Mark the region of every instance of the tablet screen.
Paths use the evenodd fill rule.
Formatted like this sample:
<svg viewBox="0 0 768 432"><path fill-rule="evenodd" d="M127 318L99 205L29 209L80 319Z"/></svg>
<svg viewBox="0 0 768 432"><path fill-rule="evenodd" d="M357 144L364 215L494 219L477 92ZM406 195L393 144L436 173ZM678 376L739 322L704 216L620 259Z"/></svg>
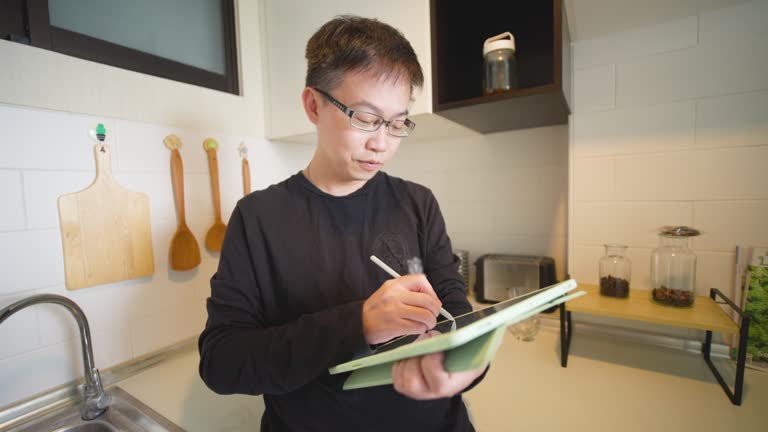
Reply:
<svg viewBox="0 0 768 432"><path fill-rule="evenodd" d="M453 321L447 320L438 322L434 329L440 333L448 333L463 328L481 319L489 316L529 298L533 294L539 293L541 291L535 291L504 301L491 306L456 317L455 318L455 329L452 330ZM376 354L391 350L413 342L421 335L406 335L395 339L377 347L370 355Z"/></svg>

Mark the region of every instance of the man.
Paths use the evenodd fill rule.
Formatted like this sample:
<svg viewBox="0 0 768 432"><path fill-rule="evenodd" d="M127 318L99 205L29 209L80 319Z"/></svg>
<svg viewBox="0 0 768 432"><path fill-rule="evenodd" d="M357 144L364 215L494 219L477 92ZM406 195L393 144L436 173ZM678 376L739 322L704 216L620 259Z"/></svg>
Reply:
<svg viewBox="0 0 768 432"><path fill-rule="evenodd" d="M348 374L329 375L326 369L371 351L371 347L403 334L422 334L434 327L441 305L454 316L471 311L437 202L428 188L390 176L380 170L415 126L407 117L413 88L423 85L422 71L411 45L396 29L374 20L342 15L324 25L309 40L306 51L308 70L302 101L307 117L317 128L317 149L306 169L278 184L240 199L230 219L216 275L212 276L206 328L199 339L201 377L211 389L219 393L264 394L265 410L261 425L263 431L411 431L473 431L460 393L481 379L483 370L450 374L444 370L442 352L401 361L393 367L393 385L346 391L340 389ZM424 273L391 279L368 258L375 254L401 274L407 274L406 260L417 256L423 261Z"/></svg>

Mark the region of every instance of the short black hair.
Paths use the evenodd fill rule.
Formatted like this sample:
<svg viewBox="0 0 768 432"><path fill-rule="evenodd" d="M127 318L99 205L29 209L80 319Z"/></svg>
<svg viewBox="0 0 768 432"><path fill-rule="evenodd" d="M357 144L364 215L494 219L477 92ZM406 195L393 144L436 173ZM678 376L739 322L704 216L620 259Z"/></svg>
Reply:
<svg viewBox="0 0 768 432"><path fill-rule="evenodd" d="M308 64L305 86L331 91L339 86L344 73L372 71L380 77L391 78L396 81L402 77L407 77L412 90L423 85L423 73L414 50L409 42L400 31L389 25L373 19L349 15L341 15L325 23L308 41L305 54Z"/></svg>

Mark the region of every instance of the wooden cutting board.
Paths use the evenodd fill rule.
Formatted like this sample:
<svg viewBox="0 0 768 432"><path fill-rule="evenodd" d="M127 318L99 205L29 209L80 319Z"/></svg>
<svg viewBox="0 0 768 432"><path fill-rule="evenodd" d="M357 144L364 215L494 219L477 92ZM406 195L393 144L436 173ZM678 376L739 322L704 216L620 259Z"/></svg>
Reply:
<svg viewBox="0 0 768 432"><path fill-rule="evenodd" d="M69 290L73 290L113 282L144 277L154 273L154 261L150 225L149 201L146 194L127 190L115 181L111 173L111 151L108 145L98 142L94 147L96 166L96 176L92 184L82 191L59 196L58 203L64 258L66 285Z"/></svg>

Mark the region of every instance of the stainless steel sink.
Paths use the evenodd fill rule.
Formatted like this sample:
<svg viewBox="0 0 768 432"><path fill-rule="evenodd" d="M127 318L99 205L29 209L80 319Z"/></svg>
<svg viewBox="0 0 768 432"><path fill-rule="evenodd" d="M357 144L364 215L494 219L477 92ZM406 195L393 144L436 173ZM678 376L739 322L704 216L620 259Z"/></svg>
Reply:
<svg viewBox="0 0 768 432"><path fill-rule="evenodd" d="M112 401L108 409L96 419L86 421L81 419L81 413L77 405L72 405L58 410L11 429L7 432L135 432L183 432L184 430L118 387L112 387L106 391L111 396Z"/></svg>
<svg viewBox="0 0 768 432"><path fill-rule="evenodd" d="M107 423L97 420L93 420L83 424L75 426L56 429L56 432L116 432L120 430Z"/></svg>

